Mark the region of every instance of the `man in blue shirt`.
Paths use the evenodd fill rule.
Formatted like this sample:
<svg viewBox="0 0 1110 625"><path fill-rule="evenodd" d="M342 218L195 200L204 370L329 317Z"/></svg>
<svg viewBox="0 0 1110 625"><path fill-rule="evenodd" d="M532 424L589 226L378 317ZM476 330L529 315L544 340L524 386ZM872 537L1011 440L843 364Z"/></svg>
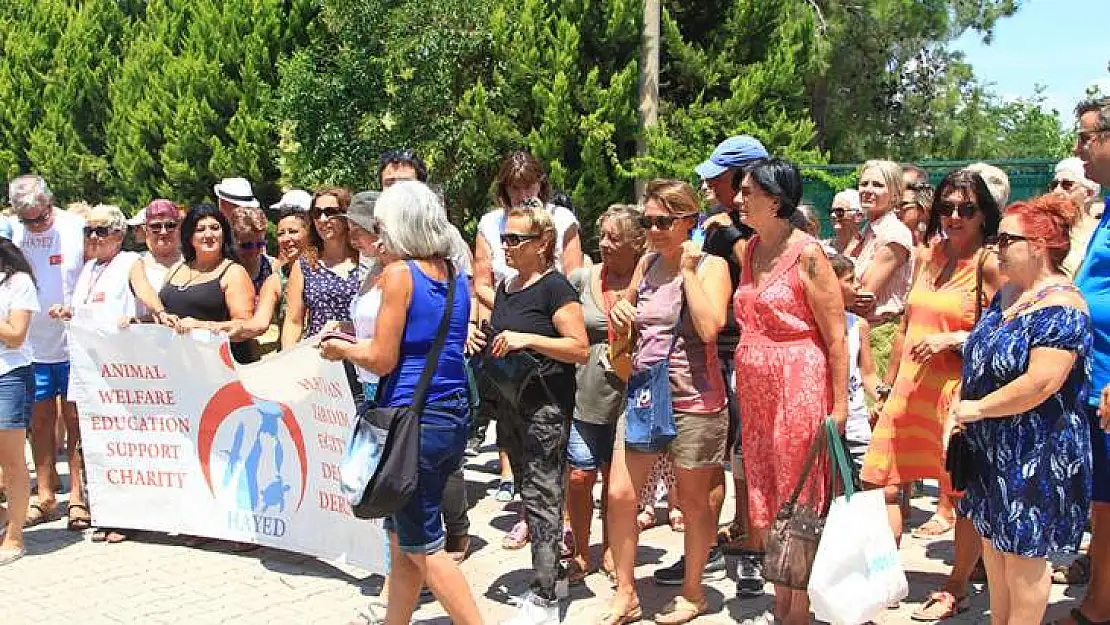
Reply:
<svg viewBox="0 0 1110 625"><path fill-rule="evenodd" d="M1070 616L1058 622L1068 625L1082 625L1110 623L1110 438L1107 434L1110 429L1110 211L1105 211L1091 238L1086 255L1075 279L1088 304L1093 330L1091 395L1088 402L1097 415L1092 421L1093 480L1091 513L1092 538L1089 550L1091 573L1086 596L1079 607L1072 610ZM1110 184L1110 96L1079 103L1076 111L1078 122L1075 155L1083 160L1085 177L1106 187Z"/></svg>

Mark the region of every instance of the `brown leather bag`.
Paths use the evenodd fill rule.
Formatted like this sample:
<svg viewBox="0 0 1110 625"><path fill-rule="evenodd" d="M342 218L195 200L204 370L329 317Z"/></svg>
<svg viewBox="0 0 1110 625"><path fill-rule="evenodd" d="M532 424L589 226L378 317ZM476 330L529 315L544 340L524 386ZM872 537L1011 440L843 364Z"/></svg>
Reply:
<svg viewBox="0 0 1110 625"><path fill-rule="evenodd" d="M803 488L810 483L809 476L819 453L826 448L826 427L821 427L817 431L803 467L799 480L789 500L782 505L771 527L766 540L763 571L765 579L775 584L798 590L806 590L828 509L816 509L813 504L799 505L798 500Z"/></svg>

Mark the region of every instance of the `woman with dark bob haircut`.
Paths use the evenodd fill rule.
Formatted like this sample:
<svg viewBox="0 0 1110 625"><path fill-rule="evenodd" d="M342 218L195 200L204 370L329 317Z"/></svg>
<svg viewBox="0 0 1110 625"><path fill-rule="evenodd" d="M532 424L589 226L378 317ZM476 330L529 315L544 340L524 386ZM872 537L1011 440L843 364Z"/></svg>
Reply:
<svg viewBox="0 0 1110 625"><path fill-rule="evenodd" d="M203 328L219 332L230 332L252 316L255 290L247 272L239 263L229 223L215 205L202 204L194 207L185 215L180 227L183 260L172 268L159 294L173 325L183 332L195 328ZM250 356L243 343L233 342L231 348L233 355L241 362L250 362Z"/></svg>
<svg viewBox="0 0 1110 625"><path fill-rule="evenodd" d="M802 178L795 164L773 157L756 164L744 177L740 189L742 221L756 232L738 251L744 268L732 303L741 332L735 358L736 393L743 418L742 440L749 495L749 511L753 530L763 543L774 518L801 479L808 450L820 436L825 418L831 417L843 433L848 415L848 357L845 310L839 283L818 239L795 227L790 218L802 200ZM792 625L810 622L807 590L775 584L775 622ZM825 486L826 462L813 466L805 496L820 511L830 496Z"/></svg>
<svg viewBox="0 0 1110 625"><path fill-rule="evenodd" d="M897 542L903 532L902 494L908 484L921 479L938 479L941 493L935 515L912 533L918 539L944 535L954 529L955 558L952 576L942 589L932 593L913 617L917 620L936 620L953 616L968 608L968 581L980 552L978 535L968 521L956 518L954 493L944 461L948 427L945 422L952 402L957 400L963 362L963 346L978 317L1003 282L996 257L987 246L1000 227L999 207L981 175L965 169L949 173L936 190L929 219L902 321L894 341L877 408L880 415L861 472L861 479L873 488L884 488L890 525Z"/></svg>

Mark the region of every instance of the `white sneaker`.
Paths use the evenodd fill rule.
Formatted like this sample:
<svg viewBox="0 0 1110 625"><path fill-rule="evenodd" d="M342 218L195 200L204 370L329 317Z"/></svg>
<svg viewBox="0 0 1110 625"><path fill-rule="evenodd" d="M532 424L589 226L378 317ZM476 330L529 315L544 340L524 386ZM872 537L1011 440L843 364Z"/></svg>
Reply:
<svg viewBox="0 0 1110 625"><path fill-rule="evenodd" d="M527 594L515 601L518 605L518 610L515 616L508 620L503 622L502 625L557 625L561 623L559 616L559 600L546 600L530 591Z"/></svg>

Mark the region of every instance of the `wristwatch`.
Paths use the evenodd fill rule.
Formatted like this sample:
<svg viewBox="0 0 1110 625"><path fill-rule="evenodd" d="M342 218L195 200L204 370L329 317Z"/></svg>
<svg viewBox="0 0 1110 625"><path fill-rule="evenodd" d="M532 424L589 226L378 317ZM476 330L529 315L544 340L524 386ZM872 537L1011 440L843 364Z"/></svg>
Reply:
<svg viewBox="0 0 1110 625"><path fill-rule="evenodd" d="M876 386L875 392L878 398L883 400L887 399L891 392L892 388L890 385L884 384L880 384Z"/></svg>

